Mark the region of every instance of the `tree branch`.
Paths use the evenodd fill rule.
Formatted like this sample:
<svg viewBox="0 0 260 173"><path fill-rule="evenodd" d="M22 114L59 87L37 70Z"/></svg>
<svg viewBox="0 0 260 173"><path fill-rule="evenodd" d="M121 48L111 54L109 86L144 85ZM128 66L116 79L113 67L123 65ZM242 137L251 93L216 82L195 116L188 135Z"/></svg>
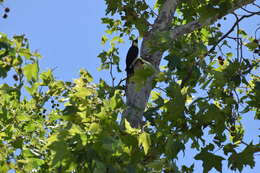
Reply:
<svg viewBox="0 0 260 173"><path fill-rule="evenodd" d="M161 9L159 14L155 20L153 27L153 31L162 31L168 29L169 26L171 22L175 12L178 5L181 0L166 0Z"/></svg>
<svg viewBox="0 0 260 173"><path fill-rule="evenodd" d="M154 77L154 75L148 78L144 86L139 90L136 89L136 85L135 83L131 81L127 83L126 90L126 102L127 108L123 113L123 117L127 119L131 125L133 127L138 128L136 127L141 127L143 125L142 120L143 116L142 115L144 111L150 95L150 93L153 87L152 85ZM163 52L159 51L157 51L151 55L149 46L147 46L147 41L151 40L153 34L159 31L164 31L169 30L172 19L177 7L180 0L166 0L160 10L160 12L155 20L155 21L152 27L153 27L150 33L143 38L143 40L141 48L141 57L149 62L157 69L159 69L160 60Z"/></svg>
<svg viewBox="0 0 260 173"><path fill-rule="evenodd" d="M147 4L148 8L151 10L152 14L158 17L158 14L150 7L151 6ZM145 0L142 1L145 3Z"/></svg>
<svg viewBox="0 0 260 173"><path fill-rule="evenodd" d="M242 17L236 20L236 21L226 34L225 34L219 39L215 45L211 47L211 49L203 56L206 56L213 52L221 41L222 41L226 38L227 38L230 33L234 31L235 28L239 23L240 22L245 18L247 18L255 15L259 15L260 13L260 12L252 12L251 14L242 16ZM192 67L195 65L197 65L197 63L193 65L189 70L186 77L183 79L180 86L182 87L180 88L183 88L189 80L191 78L192 74L193 70L192 72ZM239 42L239 39L237 39L235 40ZM242 56L242 53L241 54Z"/></svg>
<svg viewBox="0 0 260 173"><path fill-rule="evenodd" d="M151 63L156 69L159 69L159 65L163 55L163 51L159 50L151 54L151 49L149 46L149 42L154 38L154 34L158 32L165 32L169 33L169 37L174 40L180 37L185 34L189 33L204 26L209 25L216 21L218 18L233 12L237 9L241 7L250 3L254 2L254 0L237 0L233 7L229 10L223 15L218 14L203 21L199 20L196 20L187 24L178 27L172 30L170 30L172 20L177 7L181 0L166 0L161 8L157 18L152 26L151 32L143 38L141 49L141 53L140 56L144 59ZM136 85L133 81L128 82L126 88L126 102L127 108L123 113L123 117L127 119L131 126L137 128L142 126L143 114L147 104L151 91L154 86L154 79L155 75L149 77L146 81L144 85L141 89L137 90Z"/></svg>
<svg viewBox="0 0 260 173"><path fill-rule="evenodd" d="M252 17L250 16L256 15L260 15L260 12L256 12L248 15L245 15L240 18L237 20L236 21L226 34L223 35L217 42L208 52L209 53L210 53L215 50L216 46L222 41L226 38L227 38L229 34L233 31L234 31L235 28L238 24L240 22L245 18Z"/></svg>
<svg viewBox="0 0 260 173"><path fill-rule="evenodd" d="M218 18L222 17L233 12L238 9L244 6L254 2L256 0L239 0L234 4L232 5L234 6L223 15L220 15L220 13L213 16L204 21L200 19L196 20L181 26L177 27L171 31L169 35L171 39L176 39L184 35L185 34L193 32L193 31L203 27L211 24L218 20ZM221 13L221 8L220 11Z"/></svg>

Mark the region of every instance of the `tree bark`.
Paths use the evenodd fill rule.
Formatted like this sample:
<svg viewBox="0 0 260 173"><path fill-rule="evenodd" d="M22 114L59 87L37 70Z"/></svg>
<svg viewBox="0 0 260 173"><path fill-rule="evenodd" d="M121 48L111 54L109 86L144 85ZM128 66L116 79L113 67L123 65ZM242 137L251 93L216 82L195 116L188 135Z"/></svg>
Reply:
<svg viewBox="0 0 260 173"><path fill-rule="evenodd" d="M155 68L155 69L159 70L160 61L164 52L162 51L157 51L151 54L151 50L147 43L154 39L154 35L159 32L168 32L171 39L175 40L179 38L185 34L190 33L204 26L209 25L215 22L220 17L224 17L217 14L214 16L209 18L203 22L200 20L196 20L192 22L177 27L173 29L171 28L171 24L174 14L179 3L181 3L181 0L166 0L163 5L158 16L157 16L151 30L143 39L140 52L140 56L144 59L151 63ZM141 90L136 90L136 84L132 81L127 83L126 90L126 103L127 107L123 114L123 118L126 118L129 123L130 123L132 127L139 128L143 125L143 113L145 109L152 89L153 81L155 76L150 76ZM251 3L256 0L238 0L233 6L225 15L233 12L237 9L243 6Z"/></svg>

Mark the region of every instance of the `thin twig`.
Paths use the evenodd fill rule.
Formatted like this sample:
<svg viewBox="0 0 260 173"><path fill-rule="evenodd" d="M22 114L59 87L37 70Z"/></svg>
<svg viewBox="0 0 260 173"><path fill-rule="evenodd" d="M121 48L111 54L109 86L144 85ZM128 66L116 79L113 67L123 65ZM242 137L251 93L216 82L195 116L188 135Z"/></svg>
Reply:
<svg viewBox="0 0 260 173"><path fill-rule="evenodd" d="M210 53L214 51L218 44L222 41L232 32L233 32L237 24L245 18L248 18L254 15L259 15L260 13L260 12L255 12L257 13L248 14L250 15L245 15L238 19L233 25L228 32L221 37L217 42L208 52L207 54L206 52L206 56Z"/></svg>
<svg viewBox="0 0 260 173"><path fill-rule="evenodd" d="M241 21L245 18L251 17L251 16L255 15L259 15L260 13L260 12L256 12L248 15L245 15L238 19L237 20L233 25L229 31L220 38L217 42L205 55L206 56L208 55L215 50L219 43L225 39L226 38L227 38L230 33L234 31L235 28L239 23ZM180 87L183 88L188 81L192 75L193 68L196 64L197 65L199 64L195 63L188 72L187 76L182 80L181 85ZM238 52L237 55L239 55L239 51L237 48ZM237 39L238 41L240 40L238 39ZM237 37L239 38L238 35Z"/></svg>
<svg viewBox="0 0 260 173"><path fill-rule="evenodd" d="M117 87L121 85L121 83L127 79L128 78L123 78L125 79L121 79L117 85Z"/></svg>
<svg viewBox="0 0 260 173"><path fill-rule="evenodd" d="M245 143L247 142L241 141L241 143L247 146L249 146L249 144Z"/></svg>
<svg viewBox="0 0 260 173"><path fill-rule="evenodd" d="M137 13L133 10L129 10L126 8L124 8L124 10L127 16L127 12L129 16L130 15L135 18L137 19L141 19L140 18ZM148 26L152 26L152 24L148 22L148 21L144 19L143 22Z"/></svg>
<svg viewBox="0 0 260 173"><path fill-rule="evenodd" d="M248 13L256 13L251 11L250 11L242 7L241 8L241 9Z"/></svg>
<svg viewBox="0 0 260 173"><path fill-rule="evenodd" d="M237 45L237 49L236 47L237 53L237 59L239 59L239 54L240 56L239 51L240 46L239 43L239 39L236 40ZM237 33L237 38L239 38L239 31L240 27L239 26L239 21L236 26L237 27L237 31L236 35ZM238 15L235 13L231 13L235 16L236 20L239 20Z"/></svg>
<svg viewBox="0 0 260 173"><path fill-rule="evenodd" d="M113 64L114 63L110 62L110 74L112 81L112 87L114 87L114 84L115 78L113 74Z"/></svg>
<svg viewBox="0 0 260 173"><path fill-rule="evenodd" d="M226 38L232 39L235 40L240 39L240 38L228 36Z"/></svg>
<svg viewBox="0 0 260 173"><path fill-rule="evenodd" d="M51 72L54 72L58 67L57 66L53 68L52 67Z"/></svg>
<svg viewBox="0 0 260 173"><path fill-rule="evenodd" d="M224 57L224 54L220 46L217 46L222 56Z"/></svg>
<svg viewBox="0 0 260 173"><path fill-rule="evenodd" d="M238 104L240 103L240 100L237 92L236 91L235 89L234 92L236 96Z"/></svg>
<svg viewBox="0 0 260 173"><path fill-rule="evenodd" d="M255 31L255 38L257 38L257 33L259 29L260 31L260 25Z"/></svg>
<svg viewBox="0 0 260 173"><path fill-rule="evenodd" d="M159 87L156 87L154 88L162 91L165 93L167 93L167 91Z"/></svg>
<svg viewBox="0 0 260 173"><path fill-rule="evenodd" d="M158 17L158 13L157 15L152 8L148 5L148 7L155 16ZM145 1L144 0L144 2L145 2Z"/></svg>
<svg viewBox="0 0 260 173"><path fill-rule="evenodd" d="M257 7L260 8L260 6L257 4L253 2L252 4Z"/></svg>
<svg viewBox="0 0 260 173"><path fill-rule="evenodd" d="M241 37L239 40L240 48L240 64L243 60L243 45Z"/></svg>

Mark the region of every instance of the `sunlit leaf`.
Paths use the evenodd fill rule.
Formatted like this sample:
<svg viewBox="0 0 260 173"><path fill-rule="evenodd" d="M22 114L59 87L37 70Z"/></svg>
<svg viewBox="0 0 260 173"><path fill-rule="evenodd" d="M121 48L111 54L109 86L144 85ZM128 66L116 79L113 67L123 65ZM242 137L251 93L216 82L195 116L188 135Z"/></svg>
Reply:
<svg viewBox="0 0 260 173"><path fill-rule="evenodd" d="M25 76L27 80L28 81L32 81L30 80L37 81L38 77L39 67L38 69L38 64L36 63L32 64L28 64L23 67L23 71Z"/></svg>
<svg viewBox="0 0 260 173"><path fill-rule="evenodd" d="M151 145L151 141L150 136L148 133L144 132L140 134L138 138L139 144L140 145L143 147L145 155L146 153L147 155L150 145Z"/></svg>

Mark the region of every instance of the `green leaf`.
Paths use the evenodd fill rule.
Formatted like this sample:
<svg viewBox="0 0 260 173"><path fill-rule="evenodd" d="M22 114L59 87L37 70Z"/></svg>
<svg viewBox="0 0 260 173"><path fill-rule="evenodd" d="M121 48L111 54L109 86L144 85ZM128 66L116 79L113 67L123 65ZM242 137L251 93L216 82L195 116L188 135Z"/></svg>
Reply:
<svg viewBox="0 0 260 173"><path fill-rule="evenodd" d="M53 143L59 140L58 138L58 134L54 134L52 135L47 139L47 143L46 147L47 147Z"/></svg>
<svg viewBox="0 0 260 173"><path fill-rule="evenodd" d="M231 59L233 57L233 53L231 52L230 52L226 53L226 55L227 59Z"/></svg>
<svg viewBox="0 0 260 173"><path fill-rule="evenodd" d="M29 60L30 58L31 60L32 54L29 49L21 48L19 52L20 56L24 57L24 58Z"/></svg>
<svg viewBox="0 0 260 173"><path fill-rule="evenodd" d="M32 95L37 92L39 85L39 83L33 83L31 87L25 86L26 91Z"/></svg>
<svg viewBox="0 0 260 173"><path fill-rule="evenodd" d="M113 110L114 110L121 107L123 104L122 97L121 99L120 91L118 90L116 90L114 95L111 99L110 101L111 107Z"/></svg>
<svg viewBox="0 0 260 173"><path fill-rule="evenodd" d="M38 64L36 63L32 64L28 64L23 67L23 71L26 78L28 82L31 81L37 81L38 79L38 73L39 71Z"/></svg>
<svg viewBox="0 0 260 173"><path fill-rule="evenodd" d="M134 135L134 134L138 134L141 130L140 129L132 128L129 122L125 119L124 123L125 127L127 133Z"/></svg>
<svg viewBox="0 0 260 173"><path fill-rule="evenodd" d="M243 151L239 153L233 152L233 153L228 159L228 166L233 168L233 170L237 170L238 169L241 173L244 167L245 166L250 166L250 168L253 168L255 166L254 155L255 153L259 152L259 146L256 146L251 143L243 150Z"/></svg>
<svg viewBox="0 0 260 173"><path fill-rule="evenodd" d="M258 47L258 43L254 42L250 42L244 45L250 49L248 50L254 50Z"/></svg>
<svg viewBox="0 0 260 173"><path fill-rule="evenodd" d="M103 35L101 40L101 44L104 45L107 41L108 39L106 35Z"/></svg>
<svg viewBox="0 0 260 173"><path fill-rule="evenodd" d="M162 160L154 160L154 161L150 163L149 162L147 166L150 168L152 168L159 172L163 169L164 161Z"/></svg>
<svg viewBox="0 0 260 173"><path fill-rule="evenodd" d="M50 68L48 71L44 72L43 71L40 75L40 79L44 80L43 81L43 85L46 85L47 86L50 82L54 80L53 73L52 75L52 71Z"/></svg>
<svg viewBox="0 0 260 173"><path fill-rule="evenodd" d="M215 8L209 5L204 5L206 6L202 6L198 11L199 11L200 16L199 20L202 22L204 22L211 17L212 17L218 14L218 9Z"/></svg>
<svg viewBox="0 0 260 173"><path fill-rule="evenodd" d="M29 115L22 114L18 114L20 115L16 116L17 120L20 121L29 121L31 119Z"/></svg>
<svg viewBox="0 0 260 173"><path fill-rule="evenodd" d="M38 124L30 122L29 124L24 127L24 130L27 132L32 132L36 130L37 128L38 130Z"/></svg>
<svg viewBox="0 0 260 173"><path fill-rule="evenodd" d="M102 173L106 172L106 166L101 162L96 160L95 162L96 166L95 165L94 173Z"/></svg>
<svg viewBox="0 0 260 173"><path fill-rule="evenodd" d="M166 143L165 147L165 151L167 156L167 158L172 159L178 158L177 157L178 153L182 150L183 152L185 148L185 145L179 141L177 141L172 137L174 136L169 136Z"/></svg>
<svg viewBox="0 0 260 173"><path fill-rule="evenodd" d="M185 100L181 92L181 90L180 86L176 83L170 83L169 87L166 88L167 96L171 98L171 100L166 104L167 110L169 113L169 115L170 119L176 121L177 119L175 118L182 118L183 113L185 109Z"/></svg>
<svg viewBox="0 0 260 173"><path fill-rule="evenodd" d="M63 115L71 115L76 114L78 110L77 107L69 105L70 106L66 106L64 110L62 111Z"/></svg>
<svg viewBox="0 0 260 173"><path fill-rule="evenodd" d="M71 157L65 141L63 140L65 139L59 139L59 140L52 143L49 147L54 153L54 158L52 160L52 165L55 166L59 163L68 158Z"/></svg>
<svg viewBox="0 0 260 173"><path fill-rule="evenodd" d="M101 127L99 123L91 123L91 124L89 128L90 132L93 134L99 133L101 131Z"/></svg>
<svg viewBox="0 0 260 173"><path fill-rule="evenodd" d="M143 146L144 151L145 155L148 153L149 148L151 144L151 142L150 135L148 133L144 132L143 133L139 135L138 140L139 146Z"/></svg>
<svg viewBox="0 0 260 173"><path fill-rule="evenodd" d="M226 160L222 157L218 156L206 151L203 151L201 152L194 157L196 160L200 160L203 161L203 173L207 173L213 168L215 168L217 171L222 172L222 160Z"/></svg>
<svg viewBox="0 0 260 173"><path fill-rule="evenodd" d="M238 145L234 145L230 143L226 145L225 145L223 149L225 155L227 155L229 153L233 153L236 151L234 150L237 146Z"/></svg>
<svg viewBox="0 0 260 173"><path fill-rule="evenodd" d="M81 128L78 126L74 124L72 126L68 131L68 133L72 136L76 135L77 134L81 134Z"/></svg>
<svg viewBox="0 0 260 173"><path fill-rule="evenodd" d="M93 81L93 78L89 72L84 69L80 69L80 77L83 78L85 83L89 83Z"/></svg>
<svg viewBox="0 0 260 173"><path fill-rule="evenodd" d="M242 29L239 29L238 32L238 34L242 35L242 38L245 38L243 39L248 38L248 36L246 32Z"/></svg>
<svg viewBox="0 0 260 173"><path fill-rule="evenodd" d="M88 88L80 87L81 88L77 88L77 91L74 95L77 97L84 98L88 96L91 96L93 93L93 89L92 88Z"/></svg>
<svg viewBox="0 0 260 173"><path fill-rule="evenodd" d="M22 43L24 39L25 35L17 35L13 36L14 39L15 40L20 43Z"/></svg>
<svg viewBox="0 0 260 173"><path fill-rule="evenodd" d="M3 164L5 165L0 165L0 172L9 172L10 168L6 165L8 164Z"/></svg>
<svg viewBox="0 0 260 173"><path fill-rule="evenodd" d="M29 158L28 161L29 161L28 164L31 164L29 165L33 167L31 168L38 168L46 162L42 159L34 158Z"/></svg>
<svg viewBox="0 0 260 173"><path fill-rule="evenodd" d="M14 42L15 42L18 49L20 49L20 47L21 47L24 40L24 36L26 35L16 35L18 36L13 36L14 40Z"/></svg>
<svg viewBox="0 0 260 173"><path fill-rule="evenodd" d="M155 72L155 71L151 65L141 62L143 60L137 60L135 67L135 71L134 76L129 79L134 81L137 85L137 90L140 90L144 85L148 78L154 74ZM139 67L136 67L137 66Z"/></svg>
<svg viewBox="0 0 260 173"><path fill-rule="evenodd" d="M123 39L120 37L119 36L115 36L115 38L114 36L110 42L112 43L116 42L120 43L124 43Z"/></svg>

